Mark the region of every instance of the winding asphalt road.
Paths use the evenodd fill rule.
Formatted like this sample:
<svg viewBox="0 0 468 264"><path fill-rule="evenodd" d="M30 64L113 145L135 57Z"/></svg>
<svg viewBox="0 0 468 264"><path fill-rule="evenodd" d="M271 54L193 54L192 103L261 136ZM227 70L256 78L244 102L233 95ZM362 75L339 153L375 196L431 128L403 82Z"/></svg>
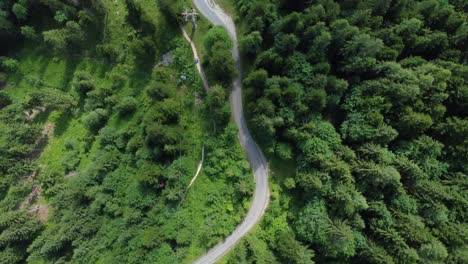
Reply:
<svg viewBox="0 0 468 264"><path fill-rule="evenodd" d="M245 152L249 162L253 170L255 181L255 189L253 199L251 203L250 208L244 220L228 237L211 249L203 256L196 260L194 264L210 264L219 259L232 249L239 240L249 232L262 217L269 203L268 168L267 162L261 150L256 143L249 132L243 111L242 98L241 66L235 25L231 17L224 12L220 7L211 0L192 0L198 9L209 21L215 25L220 25L226 28L233 42L232 55L236 62L236 66L239 74L233 81L233 90L230 97L232 113L238 128L238 135L241 145Z"/></svg>

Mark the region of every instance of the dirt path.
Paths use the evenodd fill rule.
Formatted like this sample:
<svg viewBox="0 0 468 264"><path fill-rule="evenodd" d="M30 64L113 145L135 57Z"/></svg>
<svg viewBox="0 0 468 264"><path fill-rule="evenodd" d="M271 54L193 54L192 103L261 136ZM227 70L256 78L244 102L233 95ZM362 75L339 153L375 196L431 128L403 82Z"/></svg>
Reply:
<svg viewBox="0 0 468 264"><path fill-rule="evenodd" d="M180 27L184 37L189 43L191 47L192 51L194 55L194 58L197 58L199 61L200 59L200 57L199 56L195 45L189 36L186 32L184 28L182 26ZM196 64L196 66L197 70L202 80L204 88L207 92L209 89L209 87L207 79L205 74L200 64L201 64L200 61Z"/></svg>
<svg viewBox="0 0 468 264"><path fill-rule="evenodd" d="M196 173L192 179L190 183L186 189L187 191L190 188L195 181L201 171L203 165L204 159L204 153L205 153L204 149L204 145L203 144L202 151L202 158L198 165Z"/></svg>
<svg viewBox="0 0 468 264"><path fill-rule="evenodd" d="M27 197L19 204L18 209L21 210L28 210L28 213L31 215L37 216L40 221L45 222L47 219L49 210L47 205L43 204L33 204L41 197L42 193L42 189L40 185L33 184L31 191ZM30 158L35 160L39 157L47 143L48 139L53 132L54 126L51 122L46 122L41 133L41 134L35 143L35 148L30 155ZM38 171L35 171L23 181L28 182L33 182L37 175L38 175ZM38 168L43 170L44 166L40 164Z"/></svg>

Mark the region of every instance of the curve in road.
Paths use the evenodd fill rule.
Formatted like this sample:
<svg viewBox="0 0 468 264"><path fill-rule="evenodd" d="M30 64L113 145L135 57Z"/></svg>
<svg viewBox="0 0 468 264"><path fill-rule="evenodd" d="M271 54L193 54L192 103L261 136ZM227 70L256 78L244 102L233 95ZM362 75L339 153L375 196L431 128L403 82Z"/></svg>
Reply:
<svg viewBox="0 0 468 264"><path fill-rule="evenodd" d="M228 237L211 249L203 256L196 260L194 264L210 264L219 259L232 249L238 241L250 231L260 220L264 214L269 202L268 165L266 160L261 150L256 143L249 132L243 111L242 98L241 66L235 25L231 17L225 13L221 7L216 4L213 0L193 0L196 7L209 21L215 25L220 25L226 28L233 42L232 55L236 62L236 66L238 71L238 75L233 81L233 89L230 97L231 109L235 122L238 128L238 136L242 147L253 170L255 182L255 189L250 208L246 216L240 225Z"/></svg>

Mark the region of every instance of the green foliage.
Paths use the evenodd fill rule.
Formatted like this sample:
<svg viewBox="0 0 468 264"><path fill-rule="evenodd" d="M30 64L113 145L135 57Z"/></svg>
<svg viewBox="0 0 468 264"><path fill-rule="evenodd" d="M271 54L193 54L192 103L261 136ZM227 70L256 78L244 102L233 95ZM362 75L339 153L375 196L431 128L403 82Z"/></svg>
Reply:
<svg viewBox="0 0 468 264"><path fill-rule="evenodd" d="M57 11L54 16L54 20L58 22L60 24L61 24L68 20L67 15L61 11Z"/></svg>
<svg viewBox="0 0 468 264"><path fill-rule="evenodd" d="M76 101L74 97L69 94L57 89L53 88L44 88L39 90L31 92L30 98L26 105L33 107L44 107L50 110L68 110L72 107L76 106Z"/></svg>
<svg viewBox="0 0 468 264"><path fill-rule="evenodd" d="M319 201L312 201L307 204L299 215L296 223L297 231L300 237L306 241L320 245L325 245L327 242L327 230L331 224L327 214L326 208L324 203Z"/></svg>
<svg viewBox="0 0 468 264"><path fill-rule="evenodd" d="M184 1L180 0L158 0L158 2L164 12L165 13L169 15L170 19L177 21L180 20L180 13L182 13L184 6L185 8Z"/></svg>
<svg viewBox="0 0 468 264"><path fill-rule="evenodd" d="M215 45L217 44L220 46L216 48L223 49L231 49L233 45L232 41L229 36L227 31L221 26L216 26L212 28L211 28L205 36L204 39L204 45L209 54L212 49L213 51Z"/></svg>
<svg viewBox="0 0 468 264"><path fill-rule="evenodd" d="M84 116L82 121L84 126L90 131L90 132L95 133L101 128L104 126L106 122L108 117L108 113L105 109L99 108L93 111L92 111L85 116Z"/></svg>
<svg viewBox="0 0 468 264"><path fill-rule="evenodd" d="M236 72L234 60L231 53L231 48L234 46L226 30L220 26L211 28L206 35L204 39L204 46L207 51L205 59L206 64L208 68L208 71L212 74L216 81L224 83L229 84L229 82L234 76Z"/></svg>
<svg viewBox="0 0 468 264"><path fill-rule="evenodd" d="M207 116L210 116L214 123L219 127L224 127L228 123L230 116L230 111L229 104L227 104L227 96L224 88L218 85L216 85L211 87L207 94L205 107L206 105Z"/></svg>
<svg viewBox="0 0 468 264"><path fill-rule="evenodd" d="M57 52L63 52L72 47L80 45L84 39L84 33L81 27L77 22L73 21L68 21L65 25L65 27L61 29L53 29L46 31L42 32L44 42L51 46Z"/></svg>
<svg viewBox="0 0 468 264"><path fill-rule="evenodd" d="M148 94L153 100L158 101L171 97L175 95L175 87L173 87L170 83L166 83L158 81L154 81L149 84L147 89L146 90Z"/></svg>
<svg viewBox="0 0 468 264"><path fill-rule="evenodd" d="M92 78L91 74L85 71L78 71L74 73L72 84L72 85L77 92L81 94L85 94L89 92L95 88L95 84L93 79Z"/></svg>
<svg viewBox="0 0 468 264"><path fill-rule="evenodd" d="M25 252L27 247L31 240L35 238L42 228L41 224L38 220L30 218L25 212L17 211L9 211L2 213L0 220L0 254L3 263L21 263L26 260L26 256Z"/></svg>
<svg viewBox="0 0 468 264"><path fill-rule="evenodd" d="M30 26L22 26L21 29L21 33L25 38L33 41L38 40L39 36L34 28Z"/></svg>
<svg viewBox="0 0 468 264"><path fill-rule="evenodd" d="M135 98L131 97L124 97L116 106L116 110L122 115L127 115L131 114L136 111L138 105L138 101Z"/></svg>
<svg viewBox="0 0 468 264"><path fill-rule="evenodd" d="M403 136L404 135L419 135L426 131L426 130L430 128L433 123L433 122L430 116L426 114L411 112L413 111L409 111L409 113L405 113L401 116L400 121L400 130Z"/></svg>
<svg viewBox="0 0 468 264"><path fill-rule="evenodd" d="M0 92L0 109L5 107L12 103L12 101L10 97L4 92Z"/></svg>
<svg viewBox="0 0 468 264"><path fill-rule="evenodd" d="M12 58L4 57L0 57L0 68L5 71L8 72L15 72L18 68L19 64L18 61Z"/></svg>
<svg viewBox="0 0 468 264"><path fill-rule="evenodd" d="M422 245L420 249L419 254L425 263L443 263L445 259L446 259L448 255L447 251L445 247L442 243L438 241L434 241L433 243L427 244Z"/></svg>
<svg viewBox="0 0 468 264"><path fill-rule="evenodd" d="M229 122L228 89L214 85L199 105L192 93L201 90L200 81L194 69L190 49L175 32L159 15L166 15L174 25L185 7L185 1L83 1L77 7L67 0L18 1L0 2L1 54L14 54L15 60L2 56L0 84L9 83L0 94L0 261L8 263L39 262L108 263L186 263L228 235L241 220L253 191L251 172L237 143L237 131ZM466 222L467 128L467 37L466 6L463 1L251 1L236 1L241 51L254 63L245 75L246 112L255 135L268 155L279 157L285 174L272 170L272 199L266 215L258 230L241 242L228 263L428 263L466 263L468 238ZM205 36L205 62L209 77L227 87L235 73L229 34L220 27L214 27ZM44 231L40 222L15 208L28 196L32 183L40 184L44 191L42 200L52 209ZM175 48L173 65L151 69L154 57ZM204 142L206 154L203 169L193 186L186 191L200 158L200 149ZM56 128L48 140L40 139L45 120L53 122ZM33 109L43 111L30 121L27 116ZM33 183L25 182L35 171L40 173ZM180 74L189 77L184 83L177 80ZM56 59L50 59L50 46ZM38 57L32 46L42 53Z"/></svg>
<svg viewBox="0 0 468 264"><path fill-rule="evenodd" d="M261 35L259 31L255 31L244 37L239 42L240 49L243 53L248 54L252 54L254 55L260 52L261 45L263 40Z"/></svg>
<svg viewBox="0 0 468 264"><path fill-rule="evenodd" d="M297 164L281 177L273 177L273 185L286 186L279 197L272 195L282 205L271 209L275 220L280 221L282 213L288 215L288 223L301 243L315 251L314 261L322 263L461 263L462 253L448 226L466 222L466 195L462 195L466 172L466 76L466 48L461 46L466 41L466 12L457 1L333 1L238 1L236 5L241 26L241 50L254 64L245 74L246 112L250 118L250 127L267 154L277 158L294 160ZM285 264L296 261L284 258L284 248L279 248L271 238L264 237L270 248ZM272 176L279 172L273 169Z"/></svg>
<svg viewBox="0 0 468 264"><path fill-rule="evenodd" d="M18 19L23 20L25 20L28 14L28 10L27 9L23 4L19 3L14 3L12 7L12 11Z"/></svg>
<svg viewBox="0 0 468 264"><path fill-rule="evenodd" d="M303 245L294 238L294 234L291 232L285 231L278 235L277 248L278 252L287 260L285 261L290 261L294 263L303 264L314 264L313 258L314 256L314 252Z"/></svg>
<svg viewBox="0 0 468 264"><path fill-rule="evenodd" d="M25 45L18 45L16 66L1 80L9 83L1 93L0 126L0 214L15 209L30 194L30 184L40 185L43 193L31 202L45 204L50 210L44 230L37 224L38 231L9 243L0 241L0 259L13 263L71 262L84 263L114 262L137 263L179 263L188 261L229 234L241 220L253 191L253 179L237 140L237 131L229 122L229 107L225 88L215 87L213 94L200 98L193 93L202 89L201 81L194 67L190 47L179 35L179 30L160 17L164 11L158 3L150 1L103 2L92 0L74 7L71 2L54 1L35 1L31 10L41 10L28 16L27 21L17 23L12 15L12 30L23 29ZM153 58L172 50L174 64L153 68ZM203 144L206 153L201 174L188 190L188 185L196 170ZM37 38L33 44L38 51L31 49L33 33L44 35L44 41ZM189 76L186 82L179 81L181 75ZM217 111L216 120L209 109ZM54 129L44 130L45 123L49 129L52 122ZM174 9L174 15L179 16L179 10ZM47 20L42 14L52 14ZM22 233L21 225L14 229ZM106 12L97 11L100 5Z"/></svg>

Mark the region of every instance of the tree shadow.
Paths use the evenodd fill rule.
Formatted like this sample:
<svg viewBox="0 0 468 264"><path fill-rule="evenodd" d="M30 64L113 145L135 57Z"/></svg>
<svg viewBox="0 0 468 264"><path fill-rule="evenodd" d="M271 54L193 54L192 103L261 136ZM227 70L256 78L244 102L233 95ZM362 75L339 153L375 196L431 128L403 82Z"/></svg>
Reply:
<svg viewBox="0 0 468 264"><path fill-rule="evenodd" d="M41 49L38 49L39 54L35 53L30 56L38 56L33 60L35 60L34 64L39 64L40 66L39 70L37 73L37 75L41 82L42 80L43 82L42 78L44 75L48 67L53 56L54 55L49 52L43 53L41 53Z"/></svg>
<svg viewBox="0 0 468 264"><path fill-rule="evenodd" d="M89 60L90 70L89 68L90 73L102 79L106 78L105 77L105 74L110 71L112 66L111 63L100 61L90 62L93 60L90 58L86 58Z"/></svg>
<svg viewBox="0 0 468 264"><path fill-rule="evenodd" d="M47 120L50 114L50 112L48 111L43 111L45 112L40 112L34 119L34 123L44 124Z"/></svg>
<svg viewBox="0 0 468 264"><path fill-rule="evenodd" d="M67 88L73 77L75 71L78 65L78 61L73 58L74 57L68 56L65 59L65 69L63 79L61 83L62 90L68 90Z"/></svg>
<svg viewBox="0 0 468 264"><path fill-rule="evenodd" d="M73 116L70 112L66 111L61 113L60 113L58 118L57 118L55 122L54 135L55 137L59 137L60 136L66 131L70 124L71 119L72 121Z"/></svg>
<svg viewBox="0 0 468 264"><path fill-rule="evenodd" d="M145 88L151 80L152 79L148 76L151 76L152 67L141 67L135 66L135 67L132 73L130 74L131 78L129 78L129 82L128 83L129 87L133 93L135 95L139 95Z"/></svg>

